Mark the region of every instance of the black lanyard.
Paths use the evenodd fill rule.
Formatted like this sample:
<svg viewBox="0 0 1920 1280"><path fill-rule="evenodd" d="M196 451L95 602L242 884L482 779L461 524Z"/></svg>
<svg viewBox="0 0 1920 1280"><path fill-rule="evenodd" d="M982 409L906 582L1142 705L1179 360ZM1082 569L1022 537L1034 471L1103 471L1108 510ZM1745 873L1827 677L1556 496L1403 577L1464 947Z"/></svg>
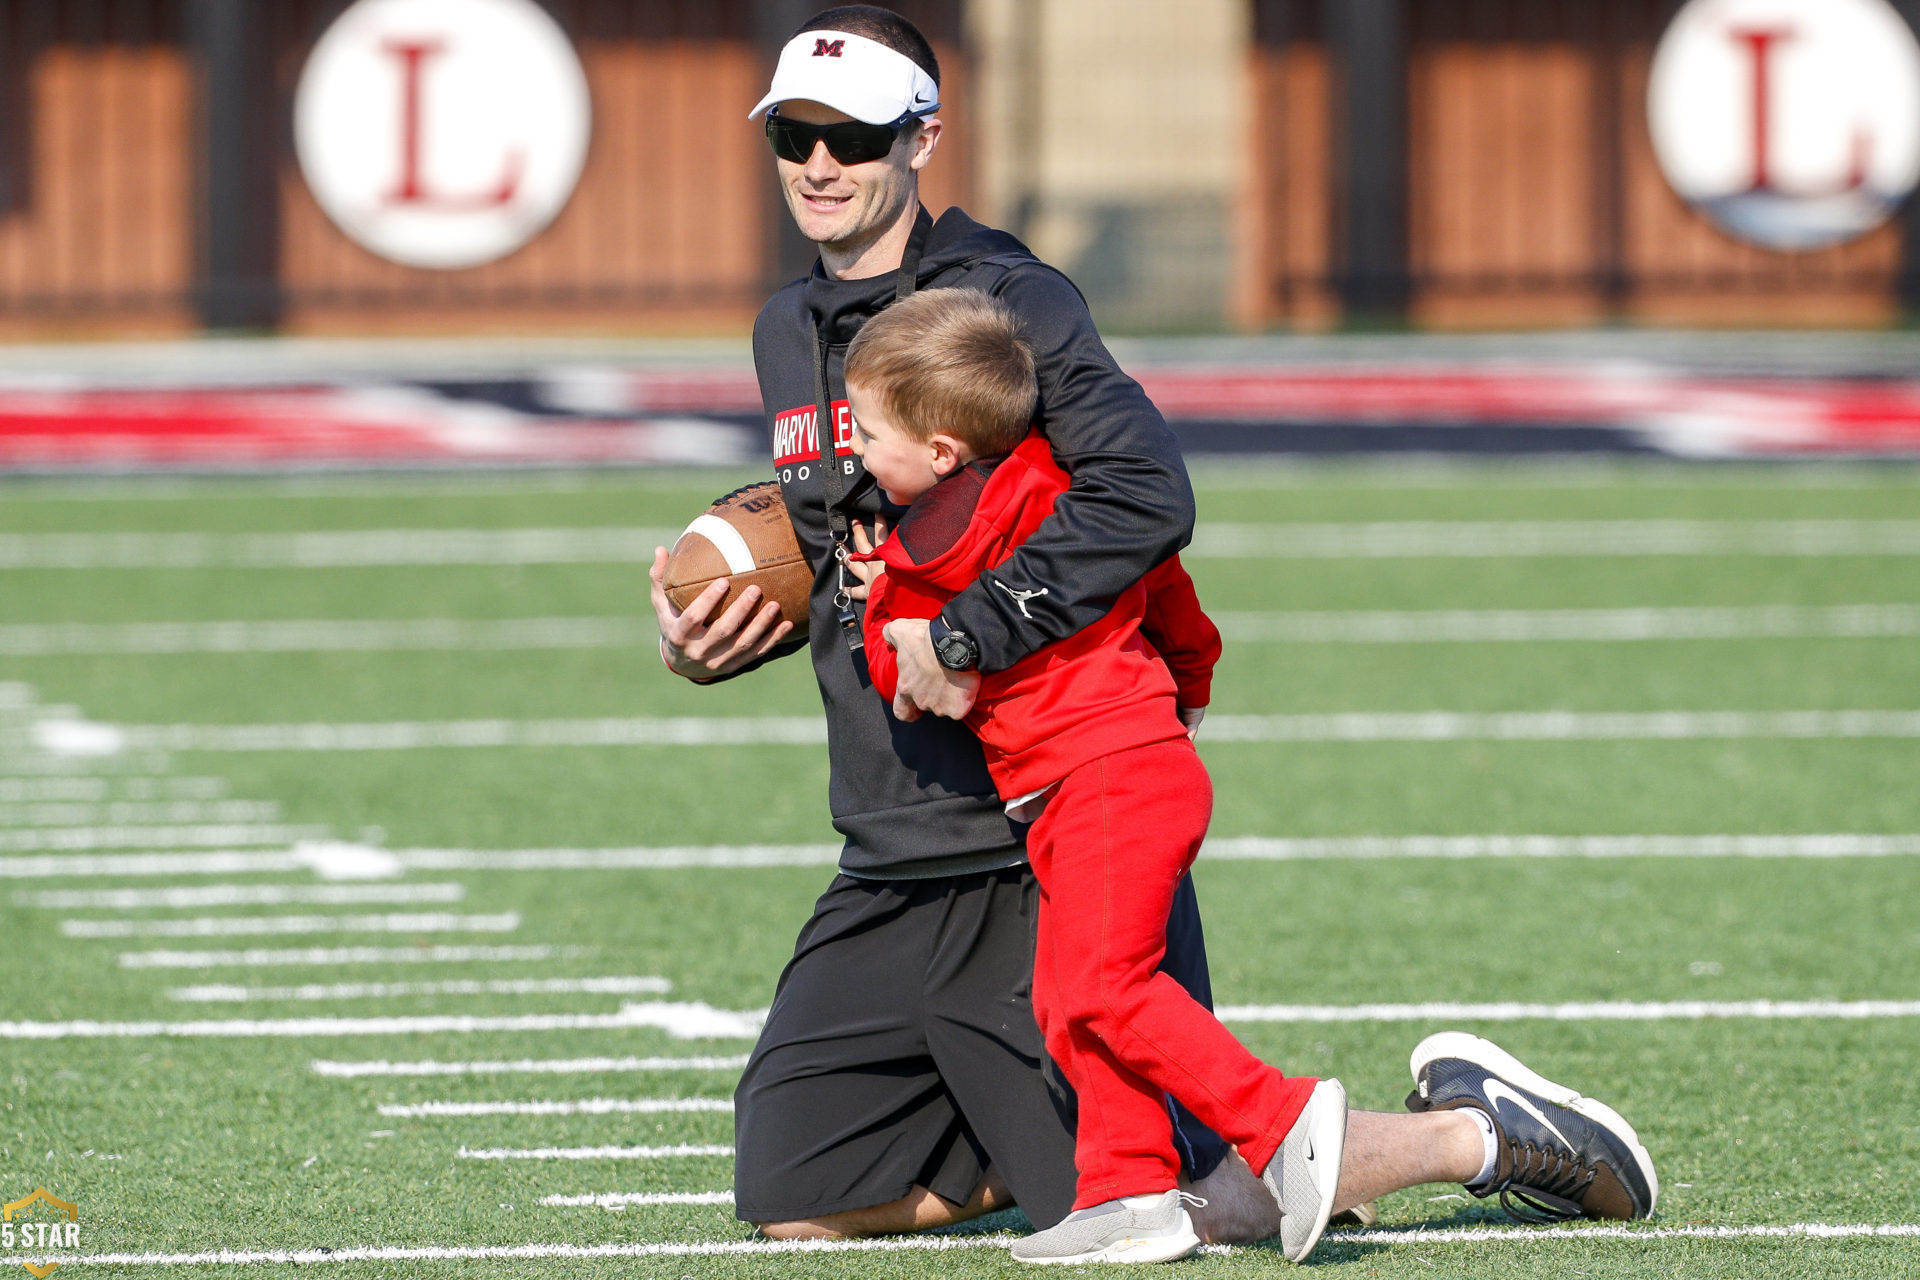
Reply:
<svg viewBox="0 0 1920 1280"><path fill-rule="evenodd" d="M838 580L834 603L844 639L852 651L864 648L860 622L847 589L847 561L850 524L842 505L845 494L843 464L837 446L836 424L832 415L828 371L829 344L814 320L813 360L816 401L816 436L819 442L825 509ZM893 302L916 292L919 265L932 220L923 206L918 212L897 273Z"/></svg>

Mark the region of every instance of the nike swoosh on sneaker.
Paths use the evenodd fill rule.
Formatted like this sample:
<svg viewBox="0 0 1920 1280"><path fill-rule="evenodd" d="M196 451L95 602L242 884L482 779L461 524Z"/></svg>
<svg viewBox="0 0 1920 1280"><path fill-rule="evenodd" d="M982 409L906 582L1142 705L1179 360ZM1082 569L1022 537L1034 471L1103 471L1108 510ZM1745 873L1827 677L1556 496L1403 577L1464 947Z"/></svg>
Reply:
<svg viewBox="0 0 1920 1280"><path fill-rule="evenodd" d="M1497 1112L1499 1099L1503 1097L1510 1100L1557 1137L1570 1149L1578 1150L1576 1145L1556 1126L1549 1120L1539 1108L1496 1078L1489 1077L1484 1085L1484 1092L1489 1101L1494 1103Z"/></svg>

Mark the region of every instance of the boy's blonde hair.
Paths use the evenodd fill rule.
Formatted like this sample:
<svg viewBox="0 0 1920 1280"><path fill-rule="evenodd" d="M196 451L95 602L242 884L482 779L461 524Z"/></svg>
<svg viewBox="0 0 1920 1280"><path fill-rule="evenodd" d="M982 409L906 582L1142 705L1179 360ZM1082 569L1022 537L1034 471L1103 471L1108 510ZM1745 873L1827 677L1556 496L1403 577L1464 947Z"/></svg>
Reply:
<svg viewBox="0 0 1920 1280"><path fill-rule="evenodd" d="M892 424L910 439L923 443L937 434L952 435L980 457L1004 454L1016 448L1032 426L1038 399L1034 352L1010 306L976 289L948 288L918 292L894 304L864 325L847 351L844 381L876 397Z"/></svg>

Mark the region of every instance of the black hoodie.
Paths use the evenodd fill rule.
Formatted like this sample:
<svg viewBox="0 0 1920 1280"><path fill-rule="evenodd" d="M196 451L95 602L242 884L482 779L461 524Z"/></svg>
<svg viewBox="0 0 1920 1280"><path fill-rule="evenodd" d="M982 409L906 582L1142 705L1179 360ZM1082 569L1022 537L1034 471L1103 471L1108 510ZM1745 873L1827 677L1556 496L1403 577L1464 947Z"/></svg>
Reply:
<svg viewBox="0 0 1920 1280"><path fill-rule="evenodd" d="M846 838L841 870L869 878L921 878L1008 866L1024 862L1023 829L1006 818L973 733L961 722L930 716L901 723L871 687L862 652L850 646L834 600L837 584L816 432L816 342L823 348L844 492L839 509L862 524L883 511L892 524L903 510L887 502L848 447L850 424L841 372L845 349L864 322L892 302L901 283L894 272L865 279L831 280L817 261L812 274L781 289L760 312L754 330L754 359L772 435L775 470L800 541L817 570L811 606L811 651L828 723L833 824ZM983 226L953 207L932 224L923 210L916 228L918 288L980 287L1010 303L1037 349L1041 427L1072 485L1042 528L1008 561L950 602L942 616L980 644L982 671L997 671L1105 616L1119 594L1188 542L1195 517L1191 489L1174 439L1158 411L1108 353L1075 286L1008 234Z"/></svg>

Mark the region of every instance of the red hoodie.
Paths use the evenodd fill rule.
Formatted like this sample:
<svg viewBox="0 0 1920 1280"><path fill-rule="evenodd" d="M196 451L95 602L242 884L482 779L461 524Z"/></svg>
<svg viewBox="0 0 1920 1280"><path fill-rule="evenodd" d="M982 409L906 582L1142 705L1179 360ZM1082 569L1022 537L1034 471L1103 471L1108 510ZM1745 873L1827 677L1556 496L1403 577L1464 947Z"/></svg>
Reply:
<svg viewBox="0 0 1920 1280"><path fill-rule="evenodd" d="M1211 674L1221 652L1219 633L1201 609L1190 578L1174 556L1122 594L1106 617L1062 640L1046 645L1009 669L984 675L975 706L964 721L981 739L989 771L1003 799L1017 799L1052 784L1087 762L1118 751L1185 736L1175 708L1201 708L1209 702ZM1040 526L1070 483L1037 430L1007 457L970 464L923 493L881 547L863 557L885 563L869 597L864 623L867 663L876 691L891 703L898 679L896 654L881 636L886 623L897 618L935 618L948 600L1003 561ZM1045 608L1036 596L1020 606Z"/></svg>

